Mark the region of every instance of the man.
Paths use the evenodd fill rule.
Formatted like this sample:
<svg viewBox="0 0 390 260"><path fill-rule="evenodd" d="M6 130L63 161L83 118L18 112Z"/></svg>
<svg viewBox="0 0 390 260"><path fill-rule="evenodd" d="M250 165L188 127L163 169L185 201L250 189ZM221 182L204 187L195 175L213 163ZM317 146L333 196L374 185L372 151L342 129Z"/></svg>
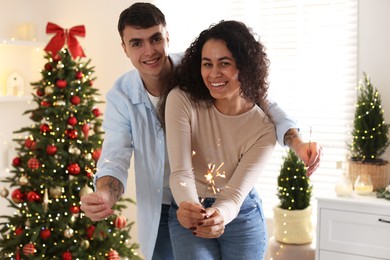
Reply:
<svg viewBox="0 0 390 260"><path fill-rule="evenodd" d="M138 232L139 244L146 259L173 259L168 227L168 212L172 197L168 184L170 171L167 157L164 132L157 117L156 109L160 94L172 75L174 67L179 63L182 56L178 54L169 54L168 50L169 40L164 14L154 5L147 3L135 3L121 13L118 24L118 28L122 41L122 47L136 69L128 72L119 78L106 96L107 102L103 125L105 132L105 137L101 157L97 165L98 170L95 177L95 192L82 197L81 209L94 221L102 220L113 213L112 207L124 192L131 157L134 151L134 167L135 171ZM321 148L315 141L310 144L303 142L298 133L296 123L287 117L281 109L275 103L271 103L270 112L275 123L279 144L290 146L307 165L309 176L319 165ZM208 237L216 237L220 236L224 228L217 218L206 219L207 224L200 227L208 230Z"/></svg>

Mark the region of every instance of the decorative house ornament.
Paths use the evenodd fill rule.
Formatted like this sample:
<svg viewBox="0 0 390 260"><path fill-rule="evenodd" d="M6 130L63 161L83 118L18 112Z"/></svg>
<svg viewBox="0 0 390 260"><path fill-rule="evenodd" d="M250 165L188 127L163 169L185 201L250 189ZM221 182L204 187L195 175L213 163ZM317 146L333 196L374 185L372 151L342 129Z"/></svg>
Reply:
<svg viewBox="0 0 390 260"><path fill-rule="evenodd" d="M20 96L24 95L24 80L22 76L18 73L17 72L13 72L7 77L6 86L6 95L9 96Z"/></svg>

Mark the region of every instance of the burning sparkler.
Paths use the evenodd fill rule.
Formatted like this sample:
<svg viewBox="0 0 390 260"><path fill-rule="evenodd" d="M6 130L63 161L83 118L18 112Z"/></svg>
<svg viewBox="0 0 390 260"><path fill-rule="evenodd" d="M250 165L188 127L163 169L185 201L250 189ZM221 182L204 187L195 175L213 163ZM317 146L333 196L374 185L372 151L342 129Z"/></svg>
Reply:
<svg viewBox="0 0 390 260"><path fill-rule="evenodd" d="M224 165L224 162L223 162L216 168L215 169L216 165L214 164L208 164L208 169L206 174L204 175L208 184L207 190L210 189L212 190L214 194L216 194L220 192L220 190L217 186L216 188L214 177L217 177L226 178L225 173L224 171L220 172L221 167ZM205 198L201 198L200 201L201 205L202 204Z"/></svg>

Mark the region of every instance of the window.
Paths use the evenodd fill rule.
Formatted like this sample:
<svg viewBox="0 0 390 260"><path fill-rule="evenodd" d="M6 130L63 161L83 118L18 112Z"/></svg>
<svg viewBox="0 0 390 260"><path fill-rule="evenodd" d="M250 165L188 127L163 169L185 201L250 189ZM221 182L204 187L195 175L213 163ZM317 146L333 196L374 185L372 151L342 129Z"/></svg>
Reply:
<svg viewBox="0 0 390 260"><path fill-rule="evenodd" d="M353 118L356 95L355 90L357 83L357 23L358 5L357 0L270 0L212 1L198 0L194 6L188 7L188 1L153 1L166 15L170 37L170 47L173 52L185 51L196 35L211 24L223 19L234 19L243 21L257 33L266 47L271 62L270 71L270 94L287 113L298 120L303 137L308 141L310 128L312 128L312 138L323 146L323 154L321 166L311 178L314 187L313 198L328 193L333 193L337 175L336 162L344 160L348 150L347 144L350 138L349 133ZM282 162L282 157L285 153L285 148L277 146L272 160L256 185L263 200L265 213L268 217L272 216L272 207L278 204L276 193L276 181Z"/></svg>

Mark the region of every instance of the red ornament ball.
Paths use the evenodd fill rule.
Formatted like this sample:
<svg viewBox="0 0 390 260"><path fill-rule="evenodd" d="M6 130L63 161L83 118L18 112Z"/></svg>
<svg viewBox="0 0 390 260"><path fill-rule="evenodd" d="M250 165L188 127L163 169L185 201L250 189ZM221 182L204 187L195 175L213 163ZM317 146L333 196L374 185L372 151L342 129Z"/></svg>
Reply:
<svg viewBox="0 0 390 260"><path fill-rule="evenodd" d="M22 227L19 226L15 229L14 234L17 236L23 234L24 230Z"/></svg>
<svg viewBox="0 0 390 260"><path fill-rule="evenodd" d="M109 254L108 255L108 259L111 260L118 260L120 259L119 256L118 252L115 250L110 250Z"/></svg>
<svg viewBox="0 0 390 260"><path fill-rule="evenodd" d="M55 155L57 151L57 147L54 145L47 145L46 149L46 153L49 155Z"/></svg>
<svg viewBox="0 0 390 260"><path fill-rule="evenodd" d="M56 86L61 89L65 88L67 85L67 84L66 80L60 79L56 81Z"/></svg>
<svg viewBox="0 0 390 260"><path fill-rule="evenodd" d="M80 207L78 206L72 206L70 207L70 211L72 214L76 214L80 212Z"/></svg>
<svg viewBox="0 0 390 260"><path fill-rule="evenodd" d="M39 168L40 167L40 163L38 159L34 158L30 158L27 163L28 168L33 169L31 170L35 170Z"/></svg>
<svg viewBox="0 0 390 260"><path fill-rule="evenodd" d="M86 230L86 234L88 239L92 239L94 235L95 229L96 227L92 225L91 225L87 227Z"/></svg>
<svg viewBox="0 0 390 260"><path fill-rule="evenodd" d="M81 100L79 96L72 96L70 101L71 101L72 104L77 105L79 104Z"/></svg>
<svg viewBox="0 0 390 260"><path fill-rule="evenodd" d="M31 192L28 192L27 196L27 200L30 202L39 202L41 199L40 195L33 191L29 191Z"/></svg>
<svg viewBox="0 0 390 260"><path fill-rule="evenodd" d="M95 150L94 150L92 154L92 158L96 161L98 161L101 155L101 150L100 148Z"/></svg>
<svg viewBox="0 0 390 260"><path fill-rule="evenodd" d="M12 201L17 204L20 203L22 203L24 201L24 197L25 197L23 193L22 193L20 189L16 189L12 192L11 197Z"/></svg>
<svg viewBox="0 0 390 260"><path fill-rule="evenodd" d="M54 62L62 61L61 60L61 56L60 56L57 54L52 54L52 58Z"/></svg>
<svg viewBox="0 0 390 260"><path fill-rule="evenodd" d="M74 129L67 129L65 132L66 136L70 138L71 139L76 139L78 136L78 132Z"/></svg>
<svg viewBox="0 0 390 260"><path fill-rule="evenodd" d="M26 148L33 150L35 148L36 144L36 143L33 139L28 137L28 139L27 137L24 144Z"/></svg>
<svg viewBox="0 0 390 260"><path fill-rule="evenodd" d="M40 237L45 240L49 238L50 238L51 234L51 233L50 229L46 228L45 228L41 230L40 233Z"/></svg>
<svg viewBox="0 0 390 260"><path fill-rule="evenodd" d="M65 260L72 260L72 256L71 252L67 251L62 254L62 258L60 259Z"/></svg>
<svg viewBox="0 0 390 260"><path fill-rule="evenodd" d="M45 95L45 93L43 89L39 88L38 88L36 92L37 96L41 97Z"/></svg>
<svg viewBox="0 0 390 260"><path fill-rule="evenodd" d="M53 68L51 64L52 63L47 63L44 65L44 69L47 71L51 71Z"/></svg>
<svg viewBox="0 0 390 260"><path fill-rule="evenodd" d="M100 110L98 109L100 108L94 108L92 111L95 117L99 117L101 114Z"/></svg>
<svg viewBox="0 0 390 260"><path fill-rule="evenodd" d="M119 215L119 217L118 215L114 221L114 224L116 228L121 229L125 227L127 223L126 217L121 215Z"/></svg>
<svg viewBox="0 0 390 260"><path fill-rule="evenodd" d="M17 167L21 165L21 158L19 157L15 157L12 161L12 165L15 167Z"/></svg>
<svg viewBox="0 0 390 260"><path fill-rule="evenodd" d="M42 124L41 123L40 128L41 133L46 133L50 132L50 128L48 124Z"/></svg>
<svg viewBox="0 0 390 260"><path fill-rule="evenodd" d="M28 244L27 244L23 247L23 251L24 255L28 256L33 255L37 252L36 251L34 244L30 243Z"/></svg>
<svg viewBox="0 0 390 260"><path fill-rule="evenodd" d="M46 101L41 101L41 104L40 102L41 106L46 107L50 107L51 106L50 102Z"/></svg>
<svg viewBox="0 0 390 260"><path fill-rule="evenodd" d="M68 165L67 169L71 175L75 175L79 174L81 170L78 164L76 163L70 163L72 164Z"/></svg>
<svg viewBox="0 0 390 260"><path fill-rule="evenodd" d="M76 79L82 79L84 75L83 74L81 71L77 71L76 74Z"/></svg>
<svg viewBox="0 0 390 260"><path fill-rule="evenodd" d="M89 86L93 86L94 82L91 80L88 82Z"/></svg>
<svg viewBox="0 0 390 260"><path fill-rule="evenodd" d="M67 121L68 124L72 126L75 126L77 123L77 118L73 116L70 116Z"/></svg>

